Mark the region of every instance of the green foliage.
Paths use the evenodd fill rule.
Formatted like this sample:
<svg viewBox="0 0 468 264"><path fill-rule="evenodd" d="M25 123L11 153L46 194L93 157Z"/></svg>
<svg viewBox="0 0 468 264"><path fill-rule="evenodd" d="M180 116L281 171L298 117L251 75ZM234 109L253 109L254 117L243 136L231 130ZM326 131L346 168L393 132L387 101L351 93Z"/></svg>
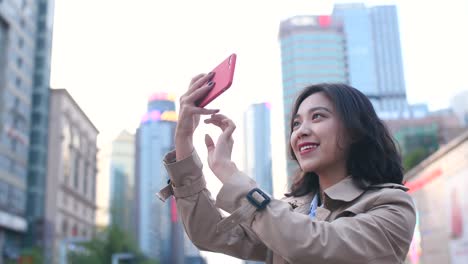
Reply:
<svg viewBox="0 0 468 264"><path fill-rule="evenodd" d="M29 248L22 250L20 256L18 260L8 260L4 263L6 264L15 264L19 263L32 264L44 264L44 259L42 249L37 247L33 247L35 248Z"/></svg>
<svg viewBox="0 0 468 264"><path fill-rule="evenodd" d="M409 170L417 165L431 154L431 150L421 147L416 149L404 156L403 161L404 170L409 172Z"/></svg>
<svg viewBox="0 0 468 264"><path fill-rule="evenodd" d="M120 263L157 264L157 261L149 260L140 252L132 238L122 230L114 226L111 226L100 233L91 241L80 244L84 250L76 251L70 253L69 256L70 263L104 264L111 263L113 254L118 253L132 253L136 258L132 261L122 262Z"/></svg>

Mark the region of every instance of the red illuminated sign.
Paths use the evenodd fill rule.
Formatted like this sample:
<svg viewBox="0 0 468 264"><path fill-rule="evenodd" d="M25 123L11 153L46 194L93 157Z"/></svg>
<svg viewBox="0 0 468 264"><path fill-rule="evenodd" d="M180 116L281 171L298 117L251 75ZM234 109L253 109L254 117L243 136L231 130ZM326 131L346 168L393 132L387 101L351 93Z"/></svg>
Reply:
<svg viewBox="0 0 468 264"><path fill-rule="evenodd" d="M318 22L321 27L328 27L331 25L332 19L331 21L331 16L327 16L323 15L318 17Z"/></svg>
<svg viewBox="0 0 468 264"><path fill-rule="evenodd" d="M431 182L442 175L442 170L439 168L432 171L426 175L421 178L414 181L409 182L405 183L405 185L408 189L409 187L409 193L415 192L416 191L422 188L427 184Z"/></svg>

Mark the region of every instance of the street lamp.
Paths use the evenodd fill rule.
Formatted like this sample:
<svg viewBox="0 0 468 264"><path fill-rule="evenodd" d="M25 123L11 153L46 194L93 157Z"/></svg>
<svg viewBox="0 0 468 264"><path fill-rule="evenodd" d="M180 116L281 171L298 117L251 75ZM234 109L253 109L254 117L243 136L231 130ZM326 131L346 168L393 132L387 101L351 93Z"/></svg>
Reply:
<svg viewBox="0 0 468 264"><path fill-rule="evenodd" d="M118 264L120 260L125 260L134 259L134 258L133 254L129 253L114 253L112 256L112 264Z"/></svg>
<svg viewBox="0 0 468 264"><path fill-rule="evenodd" d="M61 241L60 246L60 263L62 264L66 264L68 263L68 259L67 257L69 248L72 246L73 246L72 250L82 249L84 248L78 248L73 244L87 242L90 240L86 238L80 238L76 237L74 238L66 238Z"/></svg>

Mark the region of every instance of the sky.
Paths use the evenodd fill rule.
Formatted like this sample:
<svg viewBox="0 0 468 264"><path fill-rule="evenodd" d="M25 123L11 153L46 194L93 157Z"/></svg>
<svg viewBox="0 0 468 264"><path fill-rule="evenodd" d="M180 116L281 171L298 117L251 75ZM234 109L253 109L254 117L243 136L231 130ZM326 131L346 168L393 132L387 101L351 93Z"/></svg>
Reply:
<svg viewBox="0 0 468 264"><path fill-rule="evenodd" d="M52 57L51 88L66 88L99 130L98 145L103 146L112 140L124 129L134 132L146 110L148 98L155 92L169 92L179 97L186 91L191 78L199 73L208 72L234 51L238 56L233 85L229 90L210 105L232 118L237 125L233 158L242 168L243 114L251 103L270 102L272 106L272 144L274 191L275 196L280 196L285 190L285 143L282 136L283 122L278 116L283 116L280 58L278 34L280 20L296 15L330 14L334 1L327 0L253 1L203 0L194 1L122 0L55 0L55 12ZM463 90L468 90L467 66L468 58L468 36L466 29L468 22L468 0L395 1L362 1L368 5L385 4L397 4L407 96L410 103L427 103L432 110L448 107L451 97ZM202 124L194 137L202 160L206 159L206 151L202 142L204 133L216 135L219 131ZM210 189L216 194L221 185L209 171L205 171ZM210 263L216 263L221 259L219 255L209 254ZM233 259L223 259L224 263L240 263ZM107 190L105 186L98 186L98 190L104 194Z"/></svg>

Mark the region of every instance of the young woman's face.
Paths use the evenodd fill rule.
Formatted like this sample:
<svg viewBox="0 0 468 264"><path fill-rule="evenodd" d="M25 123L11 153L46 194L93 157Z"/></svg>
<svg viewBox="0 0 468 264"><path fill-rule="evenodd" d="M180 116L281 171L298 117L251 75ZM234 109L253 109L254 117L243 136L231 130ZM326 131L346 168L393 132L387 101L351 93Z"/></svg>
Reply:
<svg viewBox="0 0 468 264"><path fill-rule="evenodd" d="M345 166L346 162L345 152L346 146L342 139L340 126L341 122L332 102L323 92L317 92L306 98L300 105L292 123L291 146L301 168L305 172L314 172L320 175L321 171L327 170L335 166Z"/></svg>

